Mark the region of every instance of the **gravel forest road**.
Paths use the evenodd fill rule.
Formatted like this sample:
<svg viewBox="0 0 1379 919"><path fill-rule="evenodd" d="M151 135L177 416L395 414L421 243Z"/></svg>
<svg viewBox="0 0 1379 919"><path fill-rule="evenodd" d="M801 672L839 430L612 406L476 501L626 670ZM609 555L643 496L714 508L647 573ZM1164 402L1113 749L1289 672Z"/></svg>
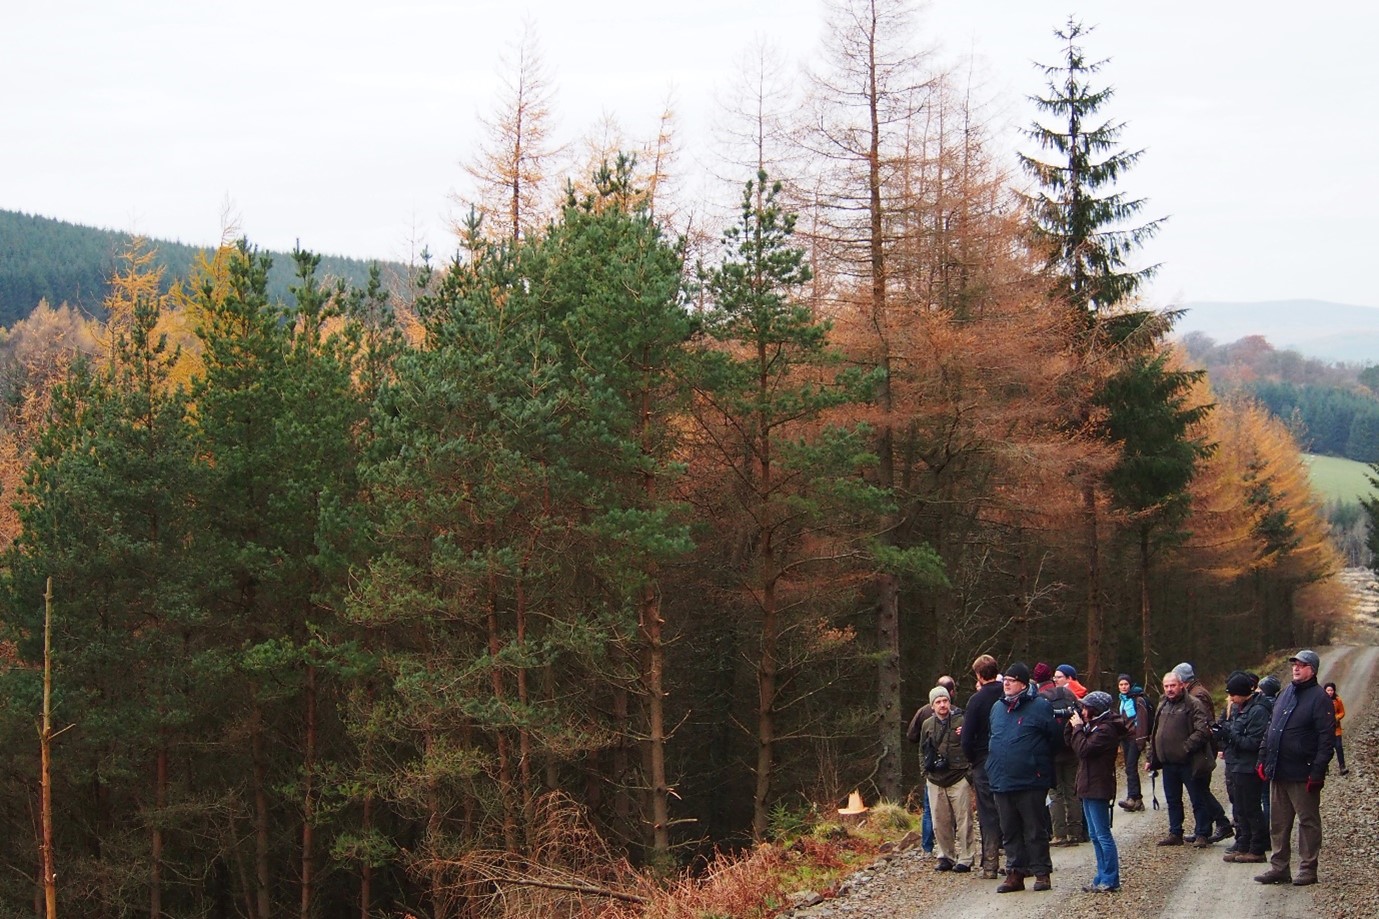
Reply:
<svg viewBox="0 0 1379 919"><path fill-rule="evenodd" d="M1090 844L1052 849L1054 870L1052 891L996 894L996 881L981 880L979 874L935 873L934 860L916 848L883 859L853 877L838 898L787 914L798 919L839 919L857 917L920 919L961 919L1014 914L1030 919L1092 914L1101 919L1146 919L1150 917L1327 917L1355 919L1379 916L1379 888L1372 879L1379 847L1379 781L1379 712L1371 693L1379 657L1372 634L1346 636L1365 643L1317 649L1323 660L1318 679L1336 682L1347 707L1346 749L1350 775L1341 778L1333 765L1323 796L1323 837L1318 886L1260 885L1252 878L1268 865L1224 863L1225 842L1202 849L1153 845L1166 831L1166 809L1129 813L1117 809L1113 831L1121 857L1122 890L1114 894L1088 894L1080 890L1093 876L1094 856ZM1213 790L1228 810L1222 767L1213 772Z"/></svg>

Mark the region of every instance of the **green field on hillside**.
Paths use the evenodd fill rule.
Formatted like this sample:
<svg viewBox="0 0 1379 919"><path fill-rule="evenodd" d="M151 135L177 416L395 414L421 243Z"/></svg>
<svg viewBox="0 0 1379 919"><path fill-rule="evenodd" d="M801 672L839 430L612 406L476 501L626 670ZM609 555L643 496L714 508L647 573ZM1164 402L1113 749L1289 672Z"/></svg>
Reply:
<svg viewBox="0 0 1379 919"><path fill-rule="evenodd" d="M1361 495L1373 495L1374 491L1368 480L1371 468L1365 463L1336 457L1306 454L1305 458L1308 463L1313 487L1327 500L1332 500L1342 503L1356 503Z"/></svg>

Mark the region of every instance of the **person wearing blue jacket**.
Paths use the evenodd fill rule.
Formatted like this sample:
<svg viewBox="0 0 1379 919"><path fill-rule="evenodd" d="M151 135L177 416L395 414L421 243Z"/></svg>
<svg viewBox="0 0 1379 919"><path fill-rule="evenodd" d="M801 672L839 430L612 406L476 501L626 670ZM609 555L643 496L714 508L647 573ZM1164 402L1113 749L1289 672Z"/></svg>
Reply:
<svg viewBox="0 0 1379 919"><path fill-rule="evenodd" d="M1054 752L1062 742L1063 732L1047 699L1028 693L1030 670L1024 662L1015 662L1005 669L1002 698L992 707L986 772L997 805L1007 862L1007 877L996 889L1000 893L1024 890L1024 878L1033 877L1035 891L1050 890L1052 865L1045 798L1055 779Z"/></svg>
<svg viewBox="0 0 1379 919"><path fill-rule="evenodd" d="M1320 657L1313 650L1302 650L1289 659L1293 681L1278 695L1260 752L1257 776L1270 783L1270 829L1273 851L1269 870L1254 879L1265 884L1287 883L1303 886L1317 883L1317 866L1321 844L1320 797L1334 749L1334 706L1316 679ZM1295 817L1298 825L1299 870L1296 876L1290 875L1291 837Z"/></svg>

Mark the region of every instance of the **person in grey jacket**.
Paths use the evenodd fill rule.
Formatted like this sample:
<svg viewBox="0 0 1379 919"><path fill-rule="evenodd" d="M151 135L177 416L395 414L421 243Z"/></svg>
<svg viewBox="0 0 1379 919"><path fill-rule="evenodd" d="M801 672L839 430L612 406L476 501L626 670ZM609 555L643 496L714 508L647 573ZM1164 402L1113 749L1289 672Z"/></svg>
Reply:
<svg viewBox="0 0 1379 919"><path fill-rule="evenodd" d="M1334 706L1316 680L1320 657L1313 650L1302 650L1290 658L1292 681L1278 696L1260 752L1257 776L1270 782L1270 829L1273 848L1269 870L1254 879L1265 884L1290 882L1296 886L1315 885L1321 840L1320 799L1334 747ZM1292 828L1296 817L1298 824L1299 871L1295 877L1290 872Z"/></svg>

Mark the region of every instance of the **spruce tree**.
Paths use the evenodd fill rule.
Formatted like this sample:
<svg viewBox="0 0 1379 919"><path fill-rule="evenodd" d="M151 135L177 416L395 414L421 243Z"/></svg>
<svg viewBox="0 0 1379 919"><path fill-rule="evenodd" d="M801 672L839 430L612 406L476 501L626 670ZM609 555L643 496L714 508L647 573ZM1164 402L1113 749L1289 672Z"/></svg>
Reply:
<svg viewBox="0 0 1379 919"><path fill-rule="evenodd" d="M1094 680L1100 677L1103 635L1100 493L1110 477L1113 498L1145 528L1153 518L1162 523L1174 519L1197 461L1207 448L1191 439L1189 429L1207 409L1185 407L1180 401L1198 376L1170 368L1162 351L1175 315L1154 313L1139 306L1138 294L1157 266L1134 267L1130 260L1158 230L1161 220L1139 222L1146 202L1119 191L1118 183L1144 152L1121 147L1122 124L1102 115L1115 89L1092 84L1105 62L1089 60L1080 42L1091 30L1072 18L1054 33L1063 43L1062 61L1042 68L1048 78L1047 95L1031 97L1038 110L1051 117L1048 124L1037 121L1024 133L1049 155L1044 159L1021 154L1021 165L1039 183L1037 192L1025 197L1036 250L1042 250L1053 293L1075 316L1074 350L1081 389L1073 396L1068 426L1085 436L1115 445L1115 469L1080 468L1086 547L1086 668ZM1148 673L1151 657L1148 596L1141 591L1142 653ZM1141 529L1141 579L1147 580L1148 530ZM1142 430L1138 425L1152 418L1162 422Z"/></svg>
<svg viewBox="0 0 1379 919"><path fill-rule="evenodd" d="M1135 165L1145 151L1120 148L1124 123L1102 120L1101 111L1114 96L1114 87L1094 87L1091 81L1107 61L1089 61L1079 41L1093 30L1070 18L1066 25L1053 33L1065 44L1061 62L1041 67L1049 80L1046 95L1030 97L1038 110L1051 116L1051 123L1034 122L1024 133L1049 155L1046 159L1020 154L1021 165L1040 185L1036 193L1026 196L1037 246L1044 250L1047 267L1056 280L1056 289L1071 307L1085 314L1089 322L1128 303L1155 272L1157 265L1133 268L1128 261L1159 228L1161 219L1134 224L1144 209L1145 199L1130 198L1116 187L1123 174Z"/></svg>

